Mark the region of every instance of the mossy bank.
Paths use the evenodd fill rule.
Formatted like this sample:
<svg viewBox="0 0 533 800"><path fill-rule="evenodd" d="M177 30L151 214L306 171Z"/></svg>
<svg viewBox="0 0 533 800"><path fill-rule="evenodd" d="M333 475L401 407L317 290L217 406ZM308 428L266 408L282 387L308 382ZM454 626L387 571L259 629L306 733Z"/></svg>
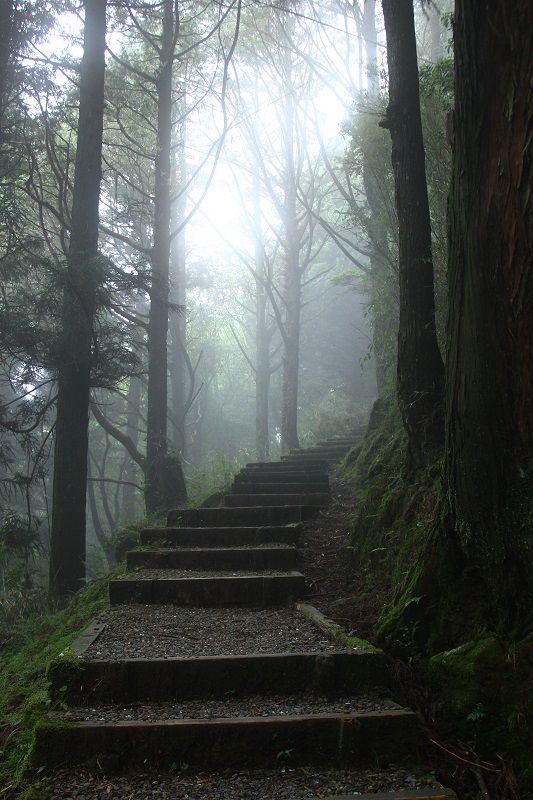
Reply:
<svg viewBox="0 0 533 800"><path fill-rule="evenodd" d="M533 784L533 639L516 642L495 633L491 626L489 606L479 575L467 566L455 546L448 505L443 453L435 453L424 469L413 473L408 466L406 438L393 391L388 391L376 402L371 414L367 434L361 445L348 454L341 468L344 476L354 480L358 504L349 535L348 545L354 568L362 572L368 585L386 585L386 600L380 615L376 632L377 641L394 654L416 665L418 673L434 692L441 711L454 725L458 735L485 758L496 758L496 754L508 752L524 779Z"/></svg>

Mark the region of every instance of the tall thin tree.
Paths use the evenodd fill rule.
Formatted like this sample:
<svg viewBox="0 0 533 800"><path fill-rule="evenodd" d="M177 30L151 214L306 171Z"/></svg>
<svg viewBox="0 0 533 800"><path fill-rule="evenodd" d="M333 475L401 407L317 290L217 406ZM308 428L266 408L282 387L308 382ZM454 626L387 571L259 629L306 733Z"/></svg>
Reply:
<svg viewBox="0 0 533 800"><path fill-rule="evenodd" d="M392 161L395 180L395 191L399 228L399 273L400 307L397 372L399 406L407 433L413 468L424 462L428 450L444 443L444 367L436 336L431 231L420 108L417 54L412 0L382 0L387 40L387 52L389 79L389 102L385 118L380 125L389 129L392 142Z"/></svg>
<svg viewBox="0 0 533 800"><path fill-rule="evenodd" d="M101 269L98 254L99 198L100 192L104 95L106 0L84 0L84 47L80 70L79 114L68 262L64 288L55 439L50 565L50 586L55 591L62 594L78 589L85 577L86 499L89 402L91 372L96 356L94 336L94 319Z"/></svg>

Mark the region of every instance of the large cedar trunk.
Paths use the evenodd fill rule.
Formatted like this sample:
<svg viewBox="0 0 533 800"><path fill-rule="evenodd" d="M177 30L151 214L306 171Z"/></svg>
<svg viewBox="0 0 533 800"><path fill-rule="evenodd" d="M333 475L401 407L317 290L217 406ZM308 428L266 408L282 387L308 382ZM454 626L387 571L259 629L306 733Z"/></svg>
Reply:
<svg viewBox="0 0 533 800"><path fill-rule="evenodd" d="M52 590L64 594L79 588L85 577L86 496L88 439L89 396L93 351L95 299L98 282L98 211L101 174L101 158L104 100L106 0L85 0L84 50L80 74L80 96L78 130L67 280L64 292L63 306L61 363L58 372L58 392L55 440L50 566L50 585Z"/></svg>
<svg viewBox="0 0 533 800"><path fill-rule="evenodd" d="M447 382L447 470L457 538L470 563L477 566L492 595L495 623L510 633L525 633L533 623L533 556L531 523L533 507L533 176L533 48L531 44L533 5L530 0L495 0L489 4L480 0L457 0L455 25L456 93L454 159L450 206L449 292Z"/></svg>
<svg viewBox="0 0 533 800"><path fill-rule="evenodd" d="M425 158L420 111L418 69L412 0L382 0L387 38L387 52L389 75L389 101L386 120L381 124L390 130L392 145L392 158L399 229L399 269L400 313L398 343L398 401L408 439L413 466L423 465L428 451L444 443L444 368L436 337L431 231L425 168Z"/></svg>

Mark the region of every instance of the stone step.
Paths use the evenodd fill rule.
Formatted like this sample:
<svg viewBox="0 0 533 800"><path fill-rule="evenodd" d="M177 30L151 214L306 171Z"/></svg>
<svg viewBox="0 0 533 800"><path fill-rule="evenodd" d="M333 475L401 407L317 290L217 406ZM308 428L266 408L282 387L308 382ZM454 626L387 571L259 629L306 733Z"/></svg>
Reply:
<svg viewBox="0 0 533 800"><path fill-rule="evenodd" d="M173 764L187 763L193 769L249 769L279 766L280 753L289 756L291 765L355 767L400 762L414 751L420 738L415 714L407 710L360 713L296 715L292 716L209 719L166 719L156 722L70 722L68 716L39 723L35 728L34 764L47 768L86 763L96 759L101 770L117 771L132 767L168 768Z"/></svg>
<svg viewBox="0 0 533 800"><path fill-rule="evenodd" d="M321 447L317 446L307 450L295 450L290 452L288 456L289 458L299 456L306 456L329 461L332 459L339 459L344 457L352 447L348 445L340 445L342 446L330 447Z"/></svg>
<svg viewBox="0 0 533 800"><path fill-rule="evenodd" d="M321 468L327 471L329 467L328 459L323 454L319 455L315 453L306 451L303 451L298 453L289 453L281 456L281 463L284 465L290 464L311 466L312 465L318 468Z"/></svg>
<svg viewBox="0 0 533 800"><path fill-rule="evenodd" d="M352 439L345 440L319 442L307 447L294 448L289 451L290 454L297 453L310 453L319 454L325 451L334 451L352 448L358 440Z"/></svg>
<svg viewBox="0 0 533 800"><path fill-rule="evenodd" d="M201 549L195 548L162 548L155 550L140 550L130 551L127 555L127 568L173 569L224 570L291 570L296 566L297 548L286 545L274 547L263 547L253 548L249 547Z"/></svg>
<svg viewBox="0 0 533 800"><path fill-rule="evenodd" d="M300 494L321 493L327 493L329 498L329 483L317 482L315 483L291 481L283 482L249 480L250 481L236 481L230 489L230 494L283 494L296 493Z"/></svg>
<svg viewBox="0 0 533 800"><path fill-rule="evenodd" d="M151 570L145 576L142 571L133 576L111 581L109 591L111 605L115 605L134 602L144 604L170 604L184 606L221 607L265 607L271 605L280 605L296 600L305 593L305 583L303 575L296 571L239 575L197 575L189 577L174 577L171 570L157 571Z"/></svg>
<svg viewBox="0 0 533 800"><path fill-rule="evenodd" d="M283 692L293 696L312 691L327 696L344 692L360 692L369 687L374 689L387 683L386 657L381 652L329 651L321 652L285 653L199 657L192 658L124 659L113 661L61 658L55 660L47 672L52 700L70 706L84 706L115 703L124 704L144 702L167 702L201 698L209 699L261 694L275 694L283 686Z"/></svg>
<svg viewBox="0 0 533 800"><path fill-rule="evenodd" d="M362 439L364 438L363 435L356 435L335 439L320 441L311 446L317 448L321 447L340 446L344 445L351 447L356 446L361 443Z"/></svg>
<svg viewBox="0 0 533 800"><path fill-rule="evenodd" d="M188 509L174 509L169 511L167 518L167 527L224 527L277 526L300 522L309 516L300 506L284 506L258 507L247 507Z"/></svg>
<svg viewBox="0 0 533 800"><path fill-rule="evenodd" d="M418 790L402 790L374 793L369 793L357 794L357 800L457 800L457 795L453 790L437 787ZM346 795L324 796L320 800L354 800L354 794Z"/></svg>
<svg viewBox="0 0 533 800"><path fill-rule="evenodd" d="M248 483L276 483L283 482L284 485L291 484L299 484L303 483L310 488L323 487L323 491L328 491L330 486L329 478L327 474L323 473L310 473L297 470L288 470L284 469L274 470L244 470L234 476L234 485Z"/></svg>
<svg viewBox="0 0 533 800"><path fill-rule="evenodd" d="M314 474L327 475L329 464L323 460L308 462L289 461L285 458L283 461L271 462L248 463L242 470L251 472L258 471L272 472L281 471L299 471L303 474Z"/></svg>
<svg viewBox="0 0 533 800"><path fill-rule="evenodd" d="M302 524L298 522L279 526L231 527L172 527L144 529L141 533L140 540L142 545L150 545L163 542L170 546L195 547L228 547L251 546L270 543L277 543L291 545L296 544L301 532Z"/></svg>
<svg viewBox="0 0 533 800"><path fill-rule="evenodd" d="M310 493L288 493L266 494L255 493L253 494L227 494L224 498L224 508L242 507L271 506L277 507L285 505L305 508L304 514L304 518L310 517L310 509L326 507L330 501L330 497L329 493L317 492Z"/></svg>

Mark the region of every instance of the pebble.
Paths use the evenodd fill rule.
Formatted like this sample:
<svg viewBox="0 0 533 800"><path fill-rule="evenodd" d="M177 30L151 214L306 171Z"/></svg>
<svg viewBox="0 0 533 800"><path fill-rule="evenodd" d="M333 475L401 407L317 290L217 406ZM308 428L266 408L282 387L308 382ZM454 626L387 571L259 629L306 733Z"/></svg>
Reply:
<svg viewBox="0 0 533 800"><path fill-rule="evenodd" d="M339 697L334 699L308 694L289 697L283 695L257 696L219 700L192 700L175 703L141 703L125 706L113 706L71 709L65 712L51 712L50 717L72 721L101 722L107 723L127 721L144 722L156 722L160 720L195 719L207 719L284 716L332 713L344 714L367 713L383 711L397 710L401 707L391 701L371 695L352 697Z"/></svg>
<svg viewBox="0 0 533 800"><path fill-rule="evenodd" d="M294 608L284 607L252 610L219 608L181 608L177 606L130 604L111 608L97 620L104 625L104 629L84 653L84 658L115 660L127 658L158 658L256 654L282 652L323 652L340 650L317 627Z"/></svg>
<svg viewBox="0 0 533 800"><path fill-rule="evenodd" d="M138 773L111 779L76 771L61 771L44 783L50 791L49 800L129 800L148 800L153 797L159 800L207 800L211 798L218 800L297 800L325 798L333 796L423 788L428 786L427 779L402 768L374 769L355 771L334 769L317 771L310 768L287 768L241 772L229 771L221 773L190 773L185 765L177 765L175 774L166 773L146 775Z"/></svg>

